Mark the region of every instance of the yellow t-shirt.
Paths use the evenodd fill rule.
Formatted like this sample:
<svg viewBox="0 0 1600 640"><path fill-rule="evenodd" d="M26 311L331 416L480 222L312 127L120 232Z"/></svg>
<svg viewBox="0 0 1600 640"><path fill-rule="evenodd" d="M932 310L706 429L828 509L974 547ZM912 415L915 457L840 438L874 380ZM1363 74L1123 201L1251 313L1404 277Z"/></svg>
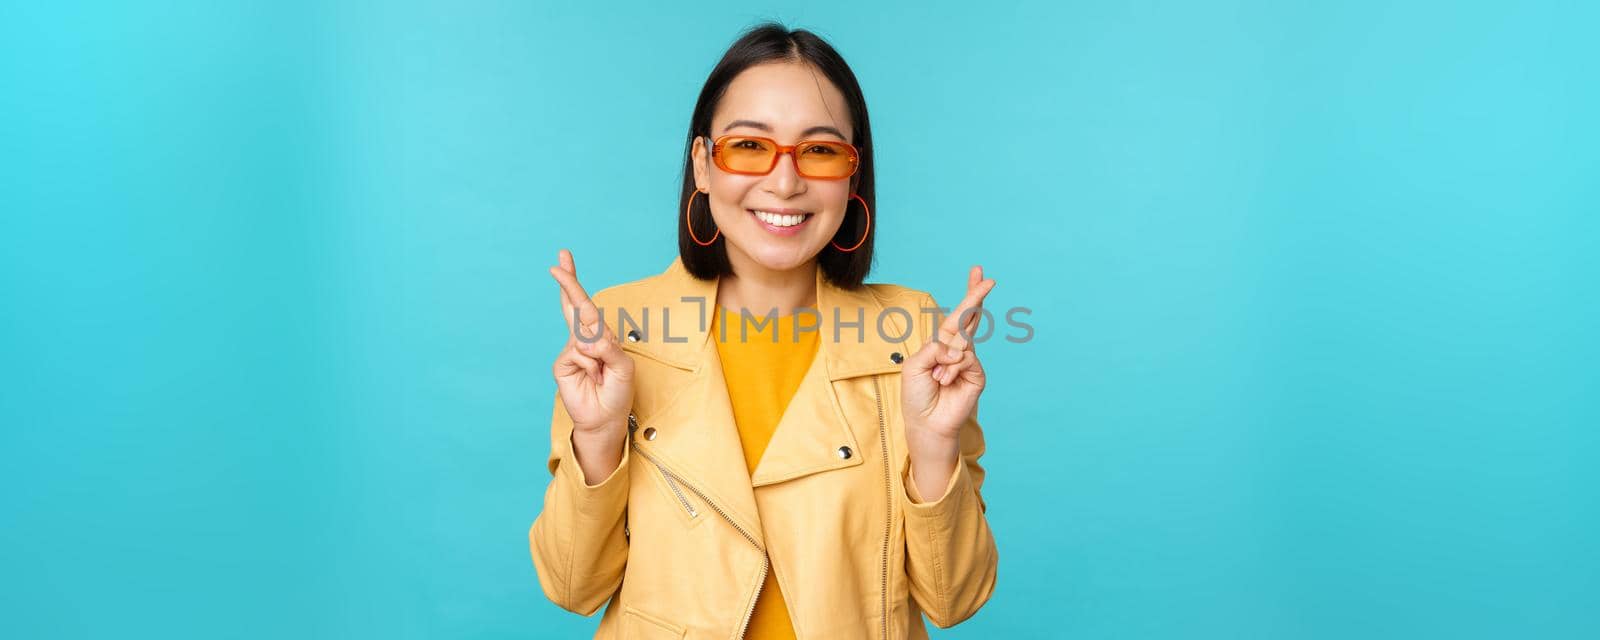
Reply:
<svg viewBox="0 0 1600 640"><path fill-rule="evenodd" d="M717 304L712 318L711 331L715 340L748 470L753 474L789 402L815 358L818 345L818 331L794 332L794 315L782 316L758 329L755 321L744 322L746 330L741 340L741 318L737 312L727 311ZM775 573L769 569L744 638L759 640L794 640L795 634Z"/></svg>

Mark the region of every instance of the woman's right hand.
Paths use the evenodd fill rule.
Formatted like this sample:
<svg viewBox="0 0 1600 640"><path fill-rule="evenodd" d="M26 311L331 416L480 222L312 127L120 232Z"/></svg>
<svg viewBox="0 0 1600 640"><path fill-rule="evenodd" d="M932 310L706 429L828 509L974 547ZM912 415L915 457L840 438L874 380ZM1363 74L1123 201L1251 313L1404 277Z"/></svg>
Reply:
<svg viewBox="0 0 1600 640"><path fill-rule="evenodd" d="M562 249L559 255L560 265L549 269L560 287L562 312L569 329L567 343L555 361L553 371L562 401L573 422L574 436L626 435L627 421L633 398L634 361L620 346L615 335L602 320L601 313L578 281L574 261L569 251Z"/></svg>

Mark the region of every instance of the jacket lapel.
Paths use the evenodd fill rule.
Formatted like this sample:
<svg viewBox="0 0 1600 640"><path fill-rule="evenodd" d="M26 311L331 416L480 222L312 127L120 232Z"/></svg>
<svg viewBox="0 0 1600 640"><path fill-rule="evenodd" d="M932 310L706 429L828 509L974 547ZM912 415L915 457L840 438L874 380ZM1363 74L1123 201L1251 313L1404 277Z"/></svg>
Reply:
<svg viewBox="0 0 1600 640"><path fill-rule="evenodd" d="M710 341L709 321L716 299L718 280L697 280L676 259L633 303L626 311L638 318L646 307L659 326L651 327L639 341L623 341L626 350L678 368L683 374L675 392L649 415L640 415L640 428L655 427L663 434L652 441L635 436L636 444L670 470L702 491L742 527L758 536L761 529L753 488L864 463L857 440L877 432L876 406L862 406L861 393L841 394L853 401L841 404L840 386L854 384L851 379L901 370L890 354L910 355L908 347L917 309L885 310L867 287L846 291L827 282L819 269L816 276L819 343L818 355L788 405L755 472L748 472L715 344ZM618 333L626 335L628 326L616 326ZM839 448L848 447L851 454L843 457Z"/></svg>
<svg viewBox="0 0 1600 640"><path fill-rule="evenodd" d="M625 340L624 349L681 369L677 379L666 383L674 389L648 413L639 415L639 430L654 427L659 435L651 440L634 433L634 443L668 469L700 491L741 528L760 539L759 516L715 345L708 341L709 322L718 282L700 280L689 274L678 259L629 303L628 313L642 317L647 309L655 325L639 341ZM619 326L619 333L626 335L627 328Z"/></svg>
<svg viewBox="0 0 1600 640"><path fill-rule="evenodd" d="M904 324L908 317L886 311L865 287L854 291L841 289L828 282L819 269L816 277L819 336L818 356L788 405L761 460L751 475L754 486L763 486L826 471L860 465L865 460L857 441L863 437L873 437L878 429L876 407L841 404L841 398L856 398L860 394L841 394L839 386L851 384L850 378L900 371L900 365L890 357L896 351L907 357L906 341L895 342L915 324ZM884 323L879 331L880 316Z"/></svg>

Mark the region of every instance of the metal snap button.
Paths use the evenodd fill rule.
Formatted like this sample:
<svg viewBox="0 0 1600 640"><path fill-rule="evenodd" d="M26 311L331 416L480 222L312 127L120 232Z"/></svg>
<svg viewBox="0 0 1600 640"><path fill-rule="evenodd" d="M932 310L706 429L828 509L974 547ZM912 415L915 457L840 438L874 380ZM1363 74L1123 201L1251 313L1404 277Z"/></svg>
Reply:
<svg viewBox="0 0 1600 640"><path fill-rule="evenodd" d="M840 446L837 450L838 455L842 459L849 459L853 455L851 449L847 446Z"/></svg>
<svg viewBox="0 0 1600 640"><path fill-rule="evenodd" d="M890 354L890 359L893 363L897 364L901 364L903 362L904 358L900 352L894 352Z"/></svg>
<svg viewBox="0 0 1600 640"><path fill-rule="evenodd" d="M640 341L641 337L638 331L634 330L627 331L626 337L627 341L631 342L636 343Z"/></svg>
<svg viewBox="0 0 1600 640"><path fill-rule="evenodd" d="M646 440L654 440L656 436L656 429L653 427L649 427L644 430L644 436Z"/></svg>

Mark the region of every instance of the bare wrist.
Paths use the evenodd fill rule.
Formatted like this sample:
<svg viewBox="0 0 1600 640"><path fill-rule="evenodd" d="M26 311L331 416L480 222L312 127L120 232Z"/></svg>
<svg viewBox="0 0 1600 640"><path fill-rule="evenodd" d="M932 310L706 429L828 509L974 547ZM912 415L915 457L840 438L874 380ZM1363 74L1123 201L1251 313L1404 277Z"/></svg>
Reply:
<svg viewBox="0 0 1600 640"><path fill-rule="evenodd" d="M626 440L626 428L594 431L573 431L570 437L573 453L587 485L594 486L609 476L620 464L623 453L622 443Z"/></svg>
<svg viewBox="0 0 1600 640"><path fill-rule="evenodd" d="M926 458L941 458L950 455L959 455L960 446L958 434L941 434L925 428L909 428L907 432L907 444L913 458L921 457Z"/></svg>
<svg viewBox="0 0 1600 640"><path fill-rule="evenodd" d="M613 448L623 440L627 432L624 426L593 429L574 429L572 433L571 438L575 448L582 448L589 450L604 448Z"/></svg>

